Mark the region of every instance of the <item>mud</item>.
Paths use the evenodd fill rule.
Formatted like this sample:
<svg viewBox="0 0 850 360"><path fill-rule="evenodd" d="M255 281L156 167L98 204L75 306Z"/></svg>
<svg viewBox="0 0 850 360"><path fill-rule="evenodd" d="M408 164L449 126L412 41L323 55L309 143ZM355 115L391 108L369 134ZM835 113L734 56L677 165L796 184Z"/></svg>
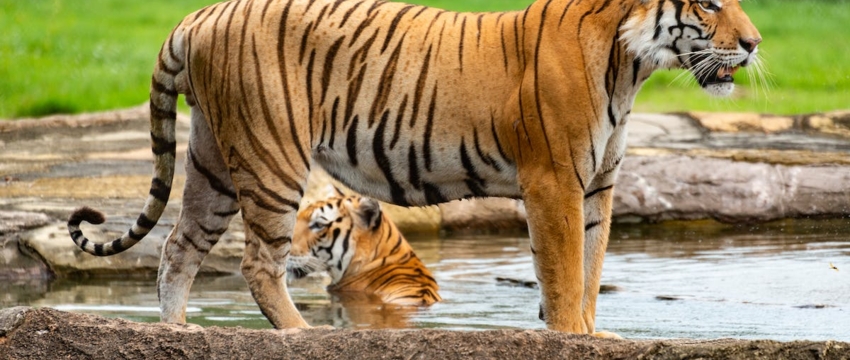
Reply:
<svg viewBox="0 0 850 360"><path fill-rule="evenodd" d="M125 359L199 358L212 359L257 358L316 359L563 359L703 359L850 359L850 344L830 341L824 342L795 341L791 342L731 340L727 339L702 341L684 340L640 341L598 339L587 336L570 335L544 330L506 330L471 332L431 330L344 330L318 329L278 331L274 330L250 330L237 327L227 328L135 323L124 320L45 309L19 307L0 311L0 359L44 359L48 358Z"/></svg>

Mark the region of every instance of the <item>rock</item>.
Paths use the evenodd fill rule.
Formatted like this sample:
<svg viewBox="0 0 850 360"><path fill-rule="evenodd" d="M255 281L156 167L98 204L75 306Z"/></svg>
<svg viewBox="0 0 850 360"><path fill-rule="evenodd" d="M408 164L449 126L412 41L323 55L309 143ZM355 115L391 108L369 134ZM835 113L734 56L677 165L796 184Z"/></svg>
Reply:
<svg viewBox="0 0 850 360"><path fill-rule="evenodd" d="M7 286L11 286L15 282L19 280L34 279L46 279L52 275L45 263L38 258L25 255L19 248L19 236L13 235L0 237L0 290Z"/></svg>
<svg viewBox="0 0 850 360"><path fill-rule="evenodd" d="M850 168L829 166L789 166L765 164L751 164L719 159L676 156L632 156L625 159L615 190L613 213L615 217L637 218L655 221L679 219L700 219L711 218L726 222L766 221L787 218L817 216L845 217L850 215L850 193L846 189L846 184L850 182Z"/></svg>
<svg viewBox="0 0 850 360"><path fill-rule="evenodd" d="M808 116L805 121L808 128L828 134L839 136L845 138L850 138L850 111L837 111L824 114L816 114Z"/></svg>
<svg viewBox="0 0 850 360"><path fill-rule="evenodd" d="M713 113L696 112L688 114L695 119L700 125L710 131L723 132L741 132L745 131L754 132L775 133L789 130L793 128L795 124L794 118L788 117L765 115L754 113Z"/></svg>
<svg viewBox="0 0 850 360"><path fill-rule="evenodd" d="M341 359L476 359L480 358L549 359L681 359L714 358L737 359L845 359L850 357L850 344L832 341L822 342L798 341L791 342L732 340L614 340L564 334L546 330L499 330L466 332L439 330L340 330L323 329L251 330L241 328L201 327L184 325L139 323L90 315L70 313L49 309L12 308L0 312L0 354L10 359L76 358L107 359L121 358L136 359L181 358L229 359L234 358Z"/></svg>
<svg viewBox="0 0 850 360"><path fill-rule="evenodd" d="M523 229L527 226L525 209L521 201L502 198L487 198L485 199L474 199L453 201L448 203L439 205L442 215L442 229L452 233L499 233L519 229Z"/></svg>
<svg viewBox="0 0 850 360"><path fill-rule="evenodd" d="M50 217L42 213L27 212L21 211L0 211L0 235L18 232L25 230L43 226L51 221Z"/></svg>

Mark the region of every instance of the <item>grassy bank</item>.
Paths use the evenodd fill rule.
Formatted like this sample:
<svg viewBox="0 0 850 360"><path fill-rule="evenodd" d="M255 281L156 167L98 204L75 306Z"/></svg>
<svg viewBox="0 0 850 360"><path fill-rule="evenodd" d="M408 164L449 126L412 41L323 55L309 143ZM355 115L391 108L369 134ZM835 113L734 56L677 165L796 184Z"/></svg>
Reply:
<svg viewBox="0 0 850 360"><path fill-rule="evenodd" d="M4 29L0 41L0 118L93 111L138 105L146 100L153 63L161 43L175 24L187 14L214 1L208 0L150 0L142 2L119 0L0 0L0 29ZM713 99L702 93L688 75L675 80L678 72L667 71L655 74L639 95L636 107L637 111L671 111L694 110L723 111L753 111L777 113L801 113L850 108L850 40L846 29L850 19L850 0L752 0L742 3L766 40L761 48L768 69L772 74L768 92L750 83L745 71L738 75L740 90L732 99ZM523 9L531 0L413 0L418 3L464 11Z"/></svg>

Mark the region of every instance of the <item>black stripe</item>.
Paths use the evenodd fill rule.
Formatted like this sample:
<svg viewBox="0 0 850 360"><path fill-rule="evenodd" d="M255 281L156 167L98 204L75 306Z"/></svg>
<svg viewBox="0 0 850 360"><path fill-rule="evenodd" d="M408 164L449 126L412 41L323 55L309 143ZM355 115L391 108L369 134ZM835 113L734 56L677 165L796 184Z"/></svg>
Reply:
<svg viewBox="0 0 850 360"><path fill-rule="evenodd" d="M208 235L220 235L224 234L227 230L227 227L216 229L207 228L204 224L201 223L196 221L196 223L201 230Z"/></svg>
<svg viewBox="0 0 850 360"><path fill-rule="evenodd" d="M106 255L103 248L104 248L103 244L95 244L94 247L94 254L98 256L104 256Z"/></svg>
<svg viewBox="0 0 850 360"><path fill-rule="evenodd" d="M123 245L121 240L120 239L113 241L111 244L111 254L116 254L122 252L127 249L123 246Z"/></svg>
<svg viewBox="0 0 850 360"><path fill-rule="evenodd" d="M585 232L586 232L600 225L602 223L599 221L593 221L585 225Z"/></svg>
<svg viewBox="0 0 850 360"><path fill-rule="evenodd" d="M428 182L423 182L422 186L426 199L427 204L430 205L438 204L447 202L448 200L441 192L437 186Z"/></svg>
<svg viewBox="0 0 850 360"><path fill-rule="evenodd" d="M72 238L75 242L78 242L79 238L83 236L83 232L80 230L76 230L72 232L70 234Z"/></svg>
<svg viewBox="0 0 850 360"><path fill-rule="evenodd" d="M637 56L633 61L633 85L637 85L639 72L641 65L641 59Z"/></svg>
<svg viewBox="0 0 850 360"><path fill-rule="evenodd" d="M128 231L128 237L129 237L134 240L139 241L143 239L147 234L147 233L138 234L136 233L131 229L129 230Z"/></svg>
<svg viewBox="0 0 850 360"><path fill-rule="evenodd" d="M218 212L214 212L213 214L219 217L229 217L237 214L238 212L239 214L240 209L237 208L237 209L230 211Z"/></svg>
<svg viewBox="0 0 850 360"><path fill-rule="evenodd" d="M335 58L342 43L345 39L345 36L342 36L330 47L324 61L323 67L323 71L321 80L322 92L321 99L320 103L324 103L328 90L330 82L331 74L333 73L334 67L333 67Z"/></svg>
<svg viewBox="0 0 850 360"><path fill-rule="evenodd" d="M399 22L402 18L409 10L414 7L412 5L408 5L399 10L391 22L387 31L387 35L385 39L384 43L381 49L381 53L385 52L388 46L391 39L394 34ZM403 36L402 39L403 42Z"/></svg>
<svg viewBox="0 0 850 360"><path fill-rule="evenodd" d="M356 145L357 140L357 136L358 116L354 115L351 125L348 130L346 142L346 146L350 163L353 167L358 165Z"/></svg>
<svg viewBox="0 0 850 360"><path fill-rule="evenodd" d="M585 194L584 198L587 199L601 192L603 192L609 190L613 188L613 185L609 185L601 188L596 189L586 194Z"/></svg>
<svg viewBox="0 0 850 360"><path fill-rule="evenodd" d="M136 222L136 224L140 227L144 228L151 229L155 226L157 222L154 220L149 219L145 213L140 213L140 214Z"/></svg>
<svg viewBox="0 0 850 360"><path fill-rule="evenodd" d="M360 70L359 74L357 76L354 80L349 82L349 86L347 95L345 111L344 118L343 128L348 127L348 122L353 119L351 117L356 101L358 100L359 94L363 81L367 67L366 65L363 65Z"/></svg>
<svg viewBox="0 0 850 360"><path fill-rule="evenodd" d="M394 149L399 139L401 127L402 127L403 119L406 112L408 99L408 95L405 94L402 101L401 105L399 107L399 112L397 116L396 115L396 120L392 139L390 143L390 150Z"/></svg>
<svg viewBox="0 0 850 360"><path fill-rule="evenodd" d="M584 182L579 172L577 165L575 161L575 157L571 156L572 163L574 171L574 173L577 179L582 190L584 192L585 188Z"/></svg>
<svg viewBox="0 0 850 360"><path fill-rule="evenodd" d="M337 121L340 98L336 97L333 104L331 114L331 127L329 145L328 143L329 148L333 149L335 141L335 136L337 132Z"/></svg>
<svg viewBox="0 0 850 360"><path fill-rule="evenodd" d="M347 21L354 11L362 5L365 3L363 2L355 2L354 6L350 7L343 16L342 20L340 24L340 28L344 26Z"/></svg>
<svg viewBox="0 0 850 360"><path fill-rule="evenodd" d="M302 37L301 42L299 56L299 65L304 63L303 62L306 51L308 39L312 32L311 31L313 26L313 22L311 22L306 25L305 31ZM312 74L312 72L308 72L308 74Z"/></svg>
<svg viewBox="0 0 850 360"><path fill-rule="evenodd" d="M418 77L414 94L412 113L409 126L413 127L417 119L421 100L426 84L426 80L429 72L431 57L432 45L429 45L422 67L419 72L419 77Z"/></svg>
<svg viewBox="0 0 850 360"><path fill-rule="evenodd" d="M392 167L384 149L384 136L389 115L389 110L386 110L383 115L375 133L373 141L372 151L375 157L376 163L383 173L389 186L393 203L402 206L408 206L409 204L406 199L404 190L396 180L392 173Z"/></svg>
<svg viewBox="0 0 850 360"><path fill-rule="evenodd" d="M152 151L154 155L158 156L166 154L176 155L176 141L170 141L164 137L160 137L151 132L150 135L152 143Z"/></svg>
<svg viewBox="0 0 850 360"><path fill-rule="evenodd" d="M417 156L415 146L411 143L409 147L408 157L409 175L409 182L415 189L420 190L422 189L421 179L420 177Z"/></svg>
<svg viewBox="0 0 850 360"><path fill-rule="evenodd" d="M502 171L497 165L494 159L493 159L488 155L484 153L481 147L478 133L477 129L473 129L474 140L474 144L476 152L480 159L487 165L494 169L498 172Z"/></svg>
<svg viewBox="0 0 850 360"><path fill-rule="evenodd" d="M507 53L507 48L505 36L505 32L504 23L501 28L501 42L503 59L504 65L506 72L508 71L509 67L509 65Z"/></svg>
<svg viewBox="0 0 850 360"><path fill-rule="evenodd" d="M534 63L534 79L535 89L534 93L535 99L535 104L537 112L537 118L540 124L541 129L550 159L551 164L555 164L554 156L546 127L545 121L542 113L542 109L540 97L541 86L539 86L539 53L542 40L547 11L551 2L547 2L545 5L541 14L540 25L538 31L535 48Z"/></svg>
<svg viewBox="0 0 850 360"><path fill-rule="evenodd" d="M210 187L217 192L236 201L237 196L234 190L229 187L214 174L197 161L194 153L194 149L190 146L187 152L187 157L190 164L202 175L206 178Z"/></svg>
<svg viewBox="0 0 850 360"><path fill-rule="evenodd" d="M435 109L436 105L437 91L437 85L435 84L428 111L427 118L426 126L424 134L423 145L423 152L426 170L430 172L431 170L431 140Z"/></svg>
<svg viewBox="0 0 850 360"><path fill-rule="evenodd" d="M465 144L465 139L461 138L460 156L462 165L466 171L467 177L465 183L474 196L481 197L486 196L486 192L482 189L487 187L484 179L480 177L471 161L467 148Z"/></svg>
<svg viewBox="0 0 850 360"><path fill-rule="evenodd" d="M178 92L174 89L172 89L167 87L163 84L158 81L154 76L152 80L151 88L156 92L167 95L173 97L174 97L178 96Z"/></svg>
<svg viewBox="0 0 850 360"><path fill-rule="evenodd" d="M152 181L151 188L149 194L158 200L164 203L167 203L171 191L171 187L164 182L158 178L153 178Z"/></svg>
<svg viewBox="0 0 850 360"><path fill-rule="evenodd" d="M468 17L464 16L461 26L461 31L460 36L458 53L459 59L459 70L462 74L463 70L463 55L465 35L466 29L466 24L467 18Z"/></svg>
<svg viewBox="0 0 850 360"><path fill-rule="evenodd" d="M392 86L401 50L403 46L404 38L403 35L389 59L381 75L378 85L378 90L374 99L368 120L368 128L371 128L379 115L378 114L385 109L392 90Z"/></svg>
<svg viewBox="0 0 850 360"><path fill-rule="evenodd" d="M150 107L151 117L155 119L160 119L171 120L176 119L176 112L172 110L166 109L161 109L156 106L152 101Z"/></svg>
<svg viewBox="0 0 850 360"><path fill-rule="evenodd" d="M507 163L513 163L508 157L501 144L496 130L495 123L495 117L491 112L491 132L499 154L503 160Z"/></svg>

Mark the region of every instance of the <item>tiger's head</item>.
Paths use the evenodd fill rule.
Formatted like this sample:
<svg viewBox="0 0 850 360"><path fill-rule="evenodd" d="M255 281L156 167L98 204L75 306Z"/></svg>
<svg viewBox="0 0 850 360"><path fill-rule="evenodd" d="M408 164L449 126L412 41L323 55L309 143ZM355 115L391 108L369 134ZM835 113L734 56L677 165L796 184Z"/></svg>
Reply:
<svg viewBox="0 0 850 360"><path fill-rule="evenodd" d="M654 63L658 68L683 68L689 70L703 89L710 94L717 96L729 96L734 90L734 75L739 68L757 61L758 46L762 39L758 31L743 10L739 0L638 0L638 7L620 29L627 49L635 54L641 61Z"/></svg>
<svg viewBox="0 0 850 360"><path fill-rule="evenodd" d="M287 269L291 276L299 278L314 272L328 271L333 284L339 283L352 261L357 259L358 245L365 246L369 244L359 244L375 237L374 231L380 228L384 215L378 201L370 198L357 196L345 196L338 189L331 187L327 198L309 205L298 213L291 248L291 255L287 264Z"/></svg>

